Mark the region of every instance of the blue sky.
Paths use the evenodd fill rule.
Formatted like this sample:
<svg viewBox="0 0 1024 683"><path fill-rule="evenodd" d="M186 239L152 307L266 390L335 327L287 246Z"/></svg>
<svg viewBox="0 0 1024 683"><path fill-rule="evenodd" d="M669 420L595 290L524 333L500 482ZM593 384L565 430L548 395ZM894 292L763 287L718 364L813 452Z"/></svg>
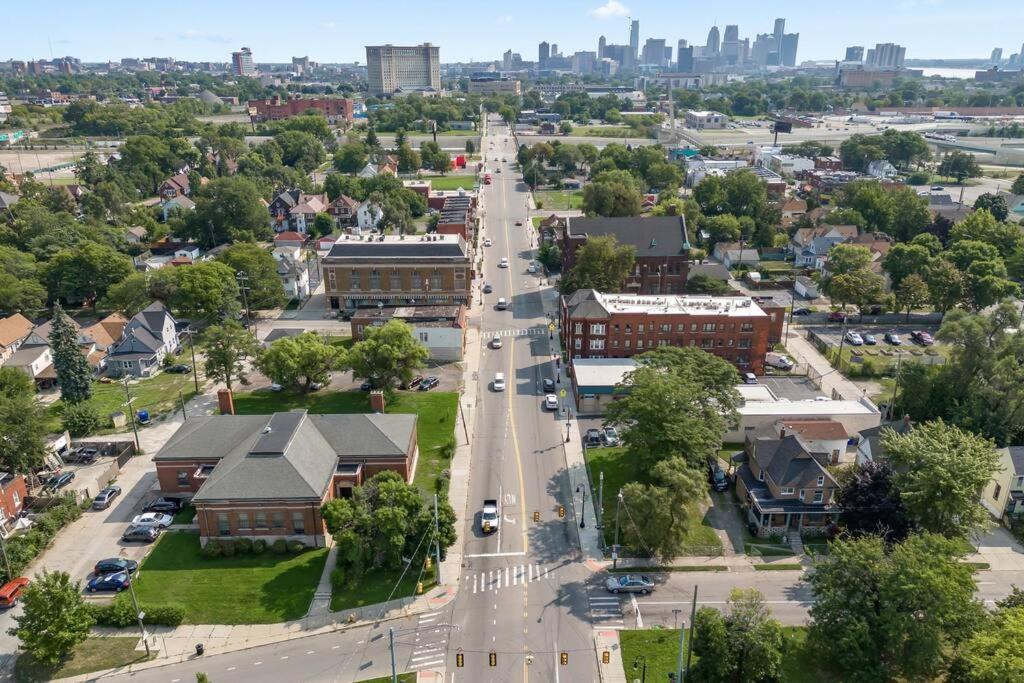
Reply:
<svg viewBox="0 0 1024 683"><path fill-rule="evenodd" d="M316 62L365 61L364 44L432 42L441 46L441 60L497 59L509 48L535 60L540 40L557 43L562 53L596 49L598 35L605 34L609 43L628 43L627 17L640 19L641 46L647 37L666 38L673 47L681 37L697 45L704 44L710 24L739 24L741 38L770 31L775 17L787 17L787 31L800 33L799 60L840 58L844 46L894 42L907 45L907 58L987 57L993 47L1003 46L1005 56L1018 51L1024 38L1024 7L1019 0L990 0L982 4L950 0L849 0L833 2L737 0L728 3L684 2L677 0L521 0L505 3L339 0L179 0L165 4L129 0L54 0L44 3L1 1L4 26L0 39L0 60L72 55L91 62L130 56L173 56L179 59L229 61L231 51L245 44L252 48L256 61L289 61L291 56L307 55Z"/></svg>

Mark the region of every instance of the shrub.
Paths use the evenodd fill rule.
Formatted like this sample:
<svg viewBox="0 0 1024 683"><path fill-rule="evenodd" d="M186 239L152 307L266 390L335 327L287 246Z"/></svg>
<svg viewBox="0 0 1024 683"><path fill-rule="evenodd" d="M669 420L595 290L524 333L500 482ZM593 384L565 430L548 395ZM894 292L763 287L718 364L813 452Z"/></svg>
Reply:
<svg viewBox="0 0 1024 683"><path fill-rule="evenodd" d="M266 550L267 544L263 539L257 539L253 541L252 548L252 553L258 555L263 554Z"/></svg>
<svg viewBox="0 0 1024 683"><path fill-rule="evenodd" d="M111 604L91 604L90 608L98 626L124 628L136 625L136 615L131 600L126 596L120 595ZM144 623L153 626L165 626L176 627L183 623L185 612L181 606L175 605L159 605L155 606L142 604L140 608L145 614Z"/></svg>
<svg viewBox="0 0 1024 683"><path fill-rule="evenodd" d="M278 539L273 542L272 546L272 550L275 554L282 555L286 554L288 550L287 542L283 539Z"/></svg>
<svg viewBox="0 0 1024 683"><path fill-rule="evenodd" d="M63 423L64 428L73 436L78 437L86 436L98 430L101 424L101 418L95 408L86 402L74 404L65 404L64 408Z"/></svg>
<svg viewBox="0 0 1024 683"><path fill-rule="evenodd" d="M294 554L298 554L302 552L306 549L306 545L301 541L297 540L293 540L288 542L288 550Z"/></svg>
<svg viewBox="0 0 1024 683"><path fill-rule="evenodd" d="M234 542L230 541L221 541L221 553L223 557L233 557L236 551Z"/></svg>
<svg viewBox="0 0 1024 683"><path fill-rule="evenodd" d="M243 537L234 540L234 545L235 551L239 554L247 554L252 552L253 548L253 542L251 539Z"/></svg>
<svg viewBox="0 0 1024 683"><path fill-rule="evenodd" d="M908 175L906 182L910 185L925 185L929 183L931 178L930 173L923 171L916 171Z"/></svg>
<svg viewBox="0 0 1024 683"><path fill-rule="evenodd" d="M343 590L346 586L346 575L344 570L340 568L335 568L331 573L330 577L332 588L337 591Z"/></svg>
<svg viewBox="0 0 1024 683"><path fill-rule="evenodd" d="M146 615L144 619L144 623L154 625L176 627L182 624L185 616L185 612L184 608L178 605L161 605L159 606L145 606L144 611Z"/></svg>
<svg viewBox="0 0 1024 683"><path fill-rule="evenodd" d="M37 517L35 526L27 532L6 541L7 558L14 576L18 576L42 550L46 548L60 529L81 516L82 510L71 498L62 500ZM0 573L5 581L11 578L6 571L7 563L0 563Z"/></svg>
<svg viewBox="0 0 1024 683"><path fill-rule="evenodd" d="M222 556L223 549L220 541L213 539L207 541L206 545L201 549L204 556L213 558Z"/></svg>

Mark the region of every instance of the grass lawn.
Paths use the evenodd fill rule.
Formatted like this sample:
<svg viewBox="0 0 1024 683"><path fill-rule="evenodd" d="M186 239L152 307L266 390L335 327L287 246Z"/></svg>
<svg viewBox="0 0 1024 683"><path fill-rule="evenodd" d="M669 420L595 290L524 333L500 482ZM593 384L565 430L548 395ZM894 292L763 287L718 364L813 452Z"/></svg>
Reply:
<svg viewBox="0 0 1024 683"><path fill-rule="evenodd" d="M422 565L422 559L408 570L395 590L395 585L401 574L401 570L374 570L360 581L347 586L341 591L333 591L330 606L331 611L340 611L383 602L404 597L416 596L416 582L422 579L425 592L436 586L435 569L433 563L430 569L423 570L422 578L419 569Z"/></svg>
<svg viewBox="0 0 1024 683"><path fill-rule="evenodd" d="M185 610L185 622L204 624L253 624L282 622L304 616L310 605L327 557L327 548L311 550L295 555L276 555L269 550L261 555L239 555L229 558L207 558L201 554L198 533L172 531L164 533L142 565L142 577L136 585L139 602L151 604L180 604Z"/></svg>
<svg viewBox="0 0 1024 683"><path fill-rule="evenodd" d="M118 637L90 638L76 646L67 660L53 668L38 664L29 654L25 653L18 656L14 669L14 679L20 683L45 681L76 676L96 671L125 666L146 660L146 653L134 650L140 638L134 637Z"/></svg>
<svg viewBox="0 0 1024 683"><path fill-rule="evenodd" d="M539 230L542 222L546 218L542 216L536 216L531 219L534 228Z"/></svg>
<svg viewBox="0 0 1024 683"><path fill-rule="evenodd" d="M131 380L128 385L129 391L134 400L131 407L136 410L148 410L151 418L180 410L180 391L186 402L195 395L195 386L192 374L174 374L162 372L151 379ZM125 386L119 382L105 383L93 382L93 395L89 402L98 412L103 426L99 433L114 431L110 419L111 414L118 411L125 411ZM63 401L56 401L47 411L51 421L50 427L57 431L63 414ZM205 384L201 380L200 388Z"/></svg>
<svg viewBox="0 0 1024 683"><path fill-rule="evenodd" d="M173 524L191 524L196 516L196 510L191 504L182 509L173 516Z"/></svg>
<svg viewBox="0 0 1024 683"><path fill-rule="evenodd" d="M803 569L803 565L796 563L774 563L772 564L766 564L754 565L754 569L758 571L799 571Z"/></svg>
<svg viewBox="0 0 1024 683"><path fill-rule="evenodd" d="M563 210L576 209L582 209L583 203L583 192L579 190L570 191L548 190L534 192L534 200L544 208L539 210L552 210L559 209Z"/></svg>
<svg viewBox="0 0 1024 683"><path fill-rule="evenodd" d="M418 438L420 453L414 482L426 499L432 499L434 484L440 472L449 465L449 460L443 453L443 447L452 440L458 404L458 394L454 392L441 392L397 391L393 400L387 403L386 413L418 414ZM258 391L236 394L234 402L237 414L269 414L274 412L303 408L314 414L343 413L370 413L369 393L358 391L338 392L324 391L305 394L292 391L278 392Z"/></svg>
<svg viewBox="0 0 1024 683"><path fill-rule="evenodd" d="M607 137L614 138L645 137L629 126L577 126L575 123L569 137Z"/></svg>
<svg viewBox="0 0 1024 683"><path fill-rule="evenodd" d="M477 176L468 174L456 174L458 175L436 176L425 176L421 180L429 180L433 190L456 190L460 188L471 190L477 182Z"/></svg>
<svg viewBox="0 0 1024 683"><path fill-rule="evenodd" d="M613 544L614 538L616 498L615 493L627 483L634 481L647 481L646 474L634 460L626 455L625 447L587 449L587 458L592 481L595 485L602 471L604 472L603 530L606 545ZM719 554L723 548L715 531L705 520L701 520L699 510L694 506L688 510L692 522L684 540L684 554L700 555ZM620 524L631 524L628 517L623 511ZM624 555L630 556L629 549L624 549Z"/></svg>

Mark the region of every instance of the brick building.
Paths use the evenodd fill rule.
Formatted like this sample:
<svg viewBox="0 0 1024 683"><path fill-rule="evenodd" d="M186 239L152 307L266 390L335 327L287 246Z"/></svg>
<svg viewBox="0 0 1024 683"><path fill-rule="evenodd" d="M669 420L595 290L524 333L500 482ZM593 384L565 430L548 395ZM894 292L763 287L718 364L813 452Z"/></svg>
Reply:
<svg viewBox="0 0 1024 683"><path fill-rule="evenodd" d="M560 312L565 345L570 358L626 358L662 346L688 346L700 348L732 362L743 372L763 373L765 355L770 348L770 338L780 338L784 317L784 309L774 309L770 315L748 297L660 296L600 293L594 290L579 290L570 296L561 298Z"/></svg>
<svg viewBox="0 0 1024 683"><path fill-rule="evenodd" d="M292 98L284 100L276 94L268 100L250 100L248 104L249 108L249 115L257 122L282 120L299 115L310 109L316 109L322 112L330 123L337 123L341 121L350 122L354 120L354 105L352 99L344 98Z"/></svg>
<svg viewBox="0 0 1024 683"><path fill-rule="evenodd" d="M652 217L566 217L560 245L563 258L563 272L567 272L574 266L577 251L591 237L614 236L619 244L634 245L636 252L634 270L623 284L621 291L639 294L671 294L684 292L688 269L690 245L688 239L685 216L659 216Z"/></svg>
<svg viewBox="0 0 1024 683"><path fill-rule="evenodd" d="M461 304L468 305L471 297L470 287L473 276L469 244L459 235L430 234L417 236L371 235L364 237L343 235L320 262L326 291L332 308L354 308L381 303L390 306L419 304L450 305Z"/></svg>

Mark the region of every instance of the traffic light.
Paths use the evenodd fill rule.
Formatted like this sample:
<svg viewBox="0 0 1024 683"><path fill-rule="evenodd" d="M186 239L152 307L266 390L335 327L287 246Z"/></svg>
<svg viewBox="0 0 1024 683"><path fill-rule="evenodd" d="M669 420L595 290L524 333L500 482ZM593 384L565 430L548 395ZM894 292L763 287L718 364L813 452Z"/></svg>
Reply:
<svg viewBox="0 0 1024 683"><path fill-rule="evenodd" d="M560 655L560 662L562 666L566 666L568 663L568 653L566 652L561 652Z"/></svg>
<svg viewBox="0 0 1024 683"><path fill-rule="evenodd" d="M540 515L539 511L534 511L533 516L533 521L537 524L540 520Z"/></svg>
<svg viewBox="0 0 1024 683"><path fill-rule="evenodd" d="M609 664L610 662L610 653L607 649L602 652L602 663L605 664Z"/></svg>
<svg viewBox="0 0 1024 683"><path fill-rule="evenodd" d="M564 506L560 505L558 510L558 514L559 518L564 518L565 514L565 510Z"/></svg>
<svg viewBox="0 0 1024 683"><path fill-rule="evenodd" d="M464 654L460 653L456 653L456 665L459 669L460 668L464 667Z"/></svg>
<svg viewBox="0 0 1024 683"><path fill-rule="evenodd" d="M489 654L489 667L497 667L497 656L496 652L492 651Z"/></svg>

